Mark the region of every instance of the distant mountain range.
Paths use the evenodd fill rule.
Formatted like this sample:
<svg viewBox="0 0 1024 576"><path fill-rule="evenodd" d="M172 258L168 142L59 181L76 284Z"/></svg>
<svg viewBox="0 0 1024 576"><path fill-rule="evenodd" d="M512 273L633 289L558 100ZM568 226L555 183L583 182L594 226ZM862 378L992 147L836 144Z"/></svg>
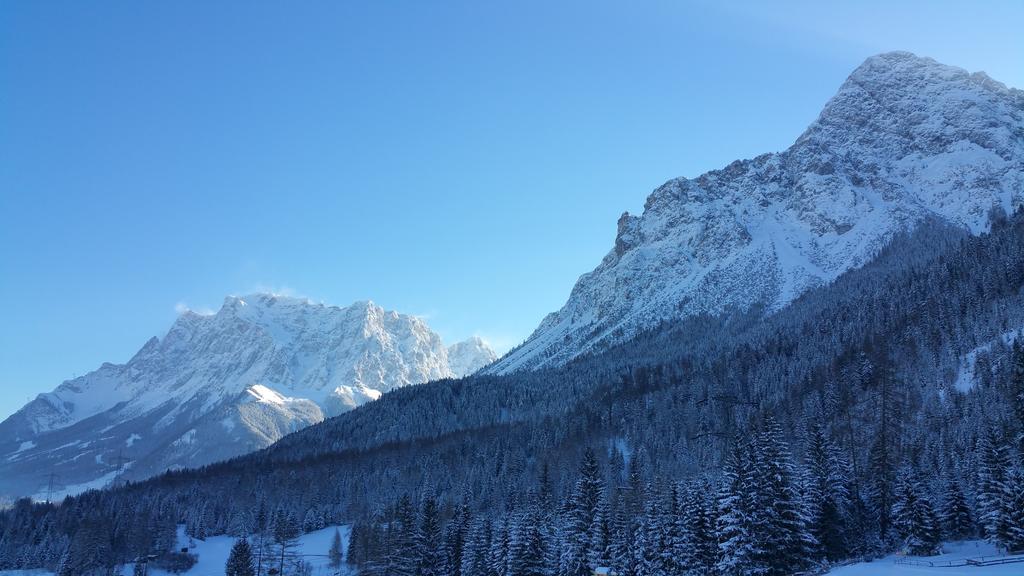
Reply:
<svg viewBox="0 0 1024 576"><path fill-rule="evenodd" d="M662 185L648 197L642 216L621 215L614 246L595 270L582 275L562 309L548 316L526 342L488 369L493 374L560 365L576 357L624 341L663 322L761 305L772 311L788 303L810 288L831 282L842 272L869 262L899 231L907 231L931 216L976 233L987 229L992 209L1012 212L1024 196L1024 92L1009 88L981 73L972 73L903 51L872 56L853 72L810 127L785 152L765 154L694 178L677 178Z"/></svg>
<svg viewBox="0 0 1024 576"><path fill-rule="evenodd" d="M341 308L293 298L260 294L227 298L217 314L182 313L163 339L153 338L125 365L104 364L96 371L63 383L52 392L41 395L0 424L0 494L45 496L53 484L56 495L107 485L116 479L143 478L168 469L199 466L266 447L284 435L360 405L398 387L470 374L496 359L494 352L478 337L446 348L439 337L419 318L385 310L369 301Z"/></svg>

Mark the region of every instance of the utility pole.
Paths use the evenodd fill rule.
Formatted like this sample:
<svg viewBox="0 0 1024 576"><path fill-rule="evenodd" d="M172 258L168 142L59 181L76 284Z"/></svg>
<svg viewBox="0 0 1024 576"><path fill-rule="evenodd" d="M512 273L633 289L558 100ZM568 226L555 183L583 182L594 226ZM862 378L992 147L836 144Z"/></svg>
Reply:
<svg viewBox="0 0 1024 576"><path fill-rule="evenodd" d="M115 462L115 467L116 473L112 485L117 485L117 483L121 478L123 474L125 468L125 464L130 460L123 455L123 449L119 449Z"/></svg>
<svg viewBox="0 0 1024 576"><path fill-rule="evenodd" d="M46 503L49 504L51 503L52 494L53 492L54 482L57 475L52 469L49 475L47 492Z"/></svg>

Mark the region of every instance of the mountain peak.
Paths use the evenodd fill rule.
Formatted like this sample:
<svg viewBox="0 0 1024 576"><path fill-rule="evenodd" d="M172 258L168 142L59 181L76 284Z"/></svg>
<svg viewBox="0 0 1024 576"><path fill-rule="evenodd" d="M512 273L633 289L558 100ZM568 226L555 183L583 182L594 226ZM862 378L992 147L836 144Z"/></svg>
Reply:
<svg viewBox="0 0 1024 576"><path fill-rule="evenodd" d="M869 262L895 235L934 219L978 233L987 229L993 208L1011 212L1024 201L1024 93L977 74L907 52L890 52L870 57L854 70L806 131L786 151L735 162L692 179L674 178L649 195L642 216L620 216L613 247L594 270L581 276L562 309L547 316L527 341L487 369L498 373L562 364L580 355L615 344L666 321L763 305L767 311L778 310L809 289L833 281L839 274Z"/></svg>
<svg viewBox="0 0 1024 576"><path fill-rule="evenodd" d="M259 293L227 297L217 314L205 315L183 311L163 338L151 338L126 365L105 364L92 373L63 383L0 424L0 494L29 494L38 489L37 459L55 467L69 481L88 483L110 472L104 466L122 450L133 462L130 474L138 479L170 467L197 466L265 446L289 432L368 402L395 388L453 376L465 376L494 360L494 352L478 337L448 348L421 318L386 310L368 300L344 307L330 306L303 298ZM90 445L90 458L71 458L82 441ZM20 452L15 459L10 451L29 441L35 448Z"/></svg>
<svg viewBox="0 0 1024 576"><path fill-rule="evenodd" d="M454 376L461 377L474 373L495 361L498 357L491 347L480 336L473 336L463 341L454 344L447 350L450 368Z"/></svg>

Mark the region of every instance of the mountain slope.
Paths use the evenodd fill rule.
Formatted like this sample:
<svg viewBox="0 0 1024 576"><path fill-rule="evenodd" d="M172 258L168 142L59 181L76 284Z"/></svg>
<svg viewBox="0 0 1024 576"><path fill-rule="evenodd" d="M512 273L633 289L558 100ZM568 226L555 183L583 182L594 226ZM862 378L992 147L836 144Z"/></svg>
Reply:
<svg viewBox="0 0 1024 576"><path fill-rule="evenodd" d="M776 310L809 288L833 281L840 273L868 262L897 232L911 228L933 215L975 233L986 229L993 207L1010 213L1024 194L1024 91L1010 89L980 73L973 74L901 51L872 57L855 70L805 133L786 151L737 162L694 179L672 179L649 195L642 216L622 215L614 247L595 270L582 276L562 309L548 316L526 342L487 369L495 374L562 364L581 354L622 341L665 320L761 304Z"/></svg>
<svg viewBox="0 0 1024 576"><path fill-rule="evenodd" d="M139 479L170 468L197 466L265 447L286 434L365 403L397 387L467 374L495 359L493 353L479 338L453 345L455 364L449 363L449 350L421 319L386 311L368 301L341 308L290 298L258 295L227 298L217 315L201 315L186 311L162 339L153 338L125 365L105 364L90 374L65 382L52 393L42 394L0 425L0 493L21 494L37 492L49 484L48 473L57 473L61 491L72 492L111 480L115 475Z"/></svg>

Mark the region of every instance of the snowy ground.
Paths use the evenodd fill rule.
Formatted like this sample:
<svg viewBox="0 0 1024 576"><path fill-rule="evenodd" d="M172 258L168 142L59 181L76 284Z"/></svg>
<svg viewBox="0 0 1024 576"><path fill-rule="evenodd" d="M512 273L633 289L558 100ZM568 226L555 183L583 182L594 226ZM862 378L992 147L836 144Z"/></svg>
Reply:
<svg viewBox="0 0 1024 576"><path fill-rule="evenodd" d="M312 576L325 576L338 574L328 564L327 554L336 529L341 533L343 549L347 547L349 532L348 525L328 528L301 536L296 552L313 566ZM193 547L190 552L198 556L198 563L182 576L223 576L227 559L235 538L226 536L215 536L204 541L192 540ZM0 576L52 576L52 573L44 571L0 571ZM179 529L179 547L190 546L190 541ZM133 566L124 566L122 576L131 576ZM164 576L168 573L158 570L150 570L151 576Z"/></svg>
<svg viewBox="0 0 1024 576"><path fill-rule="evenodd" d="M941 555L926 558L890 556L878 560L840 567L829 572L829 576L908 576L917 575L970 576L1019 576L1024 574L1024 563L1007 564L996 566L984 566L942 567L941 565L951 561L955 564L957 560L1002 557L991 544L983 541L966 541L945 544ZM899 562L911 561L919 564L913 565ZM919 565L930 562L936 566Z"/></svg>

